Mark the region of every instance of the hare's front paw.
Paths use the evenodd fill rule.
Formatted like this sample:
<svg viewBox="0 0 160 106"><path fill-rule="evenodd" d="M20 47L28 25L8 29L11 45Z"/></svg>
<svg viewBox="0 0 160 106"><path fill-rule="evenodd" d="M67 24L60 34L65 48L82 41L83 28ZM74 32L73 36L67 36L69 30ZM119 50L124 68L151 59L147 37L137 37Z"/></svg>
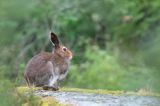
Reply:
<svg viewBox="0 0 160 106"><path fill-rule="evenodd" d="M57 86L50 86L46 85L42 87L44 91L45 90L51 90L55 91L59 90L59 87Z"/></svg>
<svg viewBox="0 0 160 106"><path fill-rule="evenodd" d="M55 91L59 90L58 82L54 84L53 83L52 90Z"/></svg>
<svg viewBox="0 0 160 106"><path fill-rule="evenodd" d="M58 91L59 89L58 85L57 87L52 87L53 92L54 91Z"/></svg>

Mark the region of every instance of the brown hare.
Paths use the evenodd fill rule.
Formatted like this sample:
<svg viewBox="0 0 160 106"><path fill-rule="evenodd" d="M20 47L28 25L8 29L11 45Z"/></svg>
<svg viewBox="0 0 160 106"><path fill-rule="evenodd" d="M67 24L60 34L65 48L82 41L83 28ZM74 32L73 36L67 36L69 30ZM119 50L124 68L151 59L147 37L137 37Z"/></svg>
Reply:
<svg viewBox="0 0 160 106"><path fill-rule="evenodd" d="M52 32L51 31L50 36L51 41L55 46L55 48L52 53L46 52L42 52L34 56L28 63L26 67L25 73L24 76L29 87L30 86L43 87L43 89L48 90L46 89L58 90L58 81L59 81L65 78L68 72L68 67L69 69L70 62L72 58L72 52L60 43L60 42L57 36Z"/></svg>

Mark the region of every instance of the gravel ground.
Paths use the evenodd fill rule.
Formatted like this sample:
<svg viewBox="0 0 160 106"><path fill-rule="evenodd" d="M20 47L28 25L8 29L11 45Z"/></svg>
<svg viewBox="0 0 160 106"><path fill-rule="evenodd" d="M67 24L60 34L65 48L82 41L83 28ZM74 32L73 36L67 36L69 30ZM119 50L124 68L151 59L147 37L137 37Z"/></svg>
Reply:
<svg viewBox="0 0 160 106"><path fill-rule="evenodd" d="M67 103L72 104L76 106L160 106L160 99L157 98L152 96L145 96L129 95L123 94L125 95L120 95L102 94L94 94L88 93L72 92L52 91L37 90L36 92L35 90L35 94L41 96L52 96L56 98L60 103Z"/></svg>

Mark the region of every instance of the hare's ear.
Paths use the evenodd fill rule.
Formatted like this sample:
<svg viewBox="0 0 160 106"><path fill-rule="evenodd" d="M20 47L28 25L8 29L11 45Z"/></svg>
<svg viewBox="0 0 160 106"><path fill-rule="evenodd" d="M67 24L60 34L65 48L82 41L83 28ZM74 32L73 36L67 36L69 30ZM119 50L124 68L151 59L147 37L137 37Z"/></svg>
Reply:
<svg viewBox="0 0 160 106"><path fill-rule="evenodd" d="M59 46L59 40L56 34L52 32L50 34L52 43L55 45L55 48L59 48L60 44Z"/></svg>

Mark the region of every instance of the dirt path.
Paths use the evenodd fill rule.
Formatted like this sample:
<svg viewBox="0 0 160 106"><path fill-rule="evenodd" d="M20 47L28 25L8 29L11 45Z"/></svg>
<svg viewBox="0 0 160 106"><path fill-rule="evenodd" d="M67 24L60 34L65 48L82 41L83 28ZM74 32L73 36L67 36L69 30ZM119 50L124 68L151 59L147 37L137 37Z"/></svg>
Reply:
<svg viewBox="0 0 160 106"><path fill-rule="evenodd" d="M129 95L123 94L125 95L120 95L102 94L94 94L88 93L72 92L66 91L68 92L60 91L55 92L51 91L38 90L34 92L36 93L34 94L41 96L52 96L56 98L60 103L68 103L72 104L76 106L160 106L160 99L159 99L155 97L149 96L145 96Z"/></svg>

